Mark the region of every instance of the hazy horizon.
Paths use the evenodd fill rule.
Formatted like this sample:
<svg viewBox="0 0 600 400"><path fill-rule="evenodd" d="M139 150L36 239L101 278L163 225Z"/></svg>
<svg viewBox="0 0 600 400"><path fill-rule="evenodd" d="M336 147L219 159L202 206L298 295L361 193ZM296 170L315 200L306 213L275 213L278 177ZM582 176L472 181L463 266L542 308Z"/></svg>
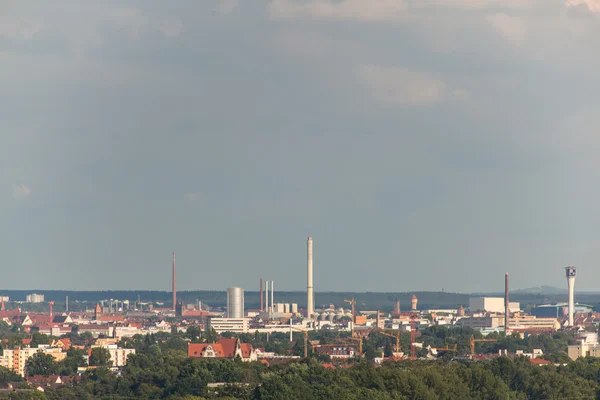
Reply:
<svg viewBox="0 0 600 400"><path fill-rule="evenodd" d="M0 235L4 285L89 290L139 288L171 290L171 252L177 252L178 287L184 290L222 290L230 286L257 288L259 277L275 281L275 291L306 288L306 237L314 237L314 291L440 291L463 293L503 291L505 271L515 289L542 286L566 287L564 266L579 266L576 291L594 291L600 270L593 268L600 255L598 178L600 58L593 41L600 36L600 6L593 0L294 0L121 1L90 2L59 0L52 2L5 2L0 13L0 115L3 123L0 150Z"/></svg>

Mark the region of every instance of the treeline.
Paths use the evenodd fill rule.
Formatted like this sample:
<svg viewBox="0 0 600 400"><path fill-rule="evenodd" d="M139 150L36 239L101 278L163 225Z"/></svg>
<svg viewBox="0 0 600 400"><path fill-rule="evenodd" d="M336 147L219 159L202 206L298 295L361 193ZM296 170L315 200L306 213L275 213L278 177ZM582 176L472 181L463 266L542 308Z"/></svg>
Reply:
<svg viewBox="0 0 600 400"><path fill-rule="evenodd" d="M328 307L331 303L337 307L348 305L343 300L355 298L357 310L379 310L387 312L392 311L394 300L399 299L402 311L409 311L412 295L416 294L418 298L418 308L422 310L430 309L449 308L456 309L461 305L468 307L470 294L439 292L316 292L315 297L317 308ZM24 301L27 294L34 292L45 295L45 301L55 301L54 310L59 313L65 310L65 297L69 295L71 311L84 309L88 304L108 299L128 300L133 303L139 298L143 302L163 303L168 306L171 304L172 294L166 291L71 291L49 290L0 290L1 295L10 297L11 301ZM194 303L199 300L212 307L226 307L226 290L218 291L198 290L200 291L178 291L178 299L188 303ZM511 300L520 302L523 308L536 304L566 301L566 294L553 294L549 295L522 293L511 294ZM306 306L306 293L302 291L276 291L275 296L277 302L288 303L296 303L301 307ZM260 303L258 290L245 290L245 303L247 308L258 308ZM600 294L584 293L578 295L578 300L582 303L595 306L600 304ZM38 305L30 304L20 306L37 311L47 310L47 303ZM7 307L13 307L13 303L8 303ZM77 304L83 301L87 304Z"/></svg>
<svg viewBox="0 0 600 400"><path fill-rule="evenodd" d="M378 367L364 360L348 368L326 368L314 359L267 367L258 362L248 363L232 360L218 360L210 361L185 358L180 352L174 351L163 353L156 347L154 353L134 356L119 378L105 369L100 368L84 375L81 380L71 386L58 389L47 389L44 396L48 399L243 399L251 400L334 399L371 399L376 400L399 399L490 399L593 399L600 394L598 379L600 372L600 360L586 359L573 362L566 366L534 366L525 358L512 359L501 357L489 362L428 362L424 361L391 363ZM210 382L225 382L223 386L212 387Z"/></svg>

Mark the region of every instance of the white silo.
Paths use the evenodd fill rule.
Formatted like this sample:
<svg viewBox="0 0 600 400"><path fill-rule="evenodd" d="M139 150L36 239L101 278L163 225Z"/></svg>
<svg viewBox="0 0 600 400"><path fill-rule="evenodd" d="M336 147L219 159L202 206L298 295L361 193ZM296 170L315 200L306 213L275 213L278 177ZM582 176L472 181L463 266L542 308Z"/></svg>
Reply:
<svg viewBox="0 0 600 400"><path fill-rule="evenodd" d="M244 289L239 287L232 287L227 289L227 318L244 318Z"/></svg>

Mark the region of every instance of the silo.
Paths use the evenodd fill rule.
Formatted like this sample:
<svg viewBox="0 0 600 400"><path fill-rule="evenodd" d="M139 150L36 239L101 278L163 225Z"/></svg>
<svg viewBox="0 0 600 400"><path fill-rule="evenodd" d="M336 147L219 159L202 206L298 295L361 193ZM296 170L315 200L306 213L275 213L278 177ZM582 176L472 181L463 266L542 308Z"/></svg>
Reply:
<svg viewBox="0 0 600 400"><path fill-rule="evenodd" d="M239 287L232 287L227 289L227 318L244 318L244 289Z"/></svg>

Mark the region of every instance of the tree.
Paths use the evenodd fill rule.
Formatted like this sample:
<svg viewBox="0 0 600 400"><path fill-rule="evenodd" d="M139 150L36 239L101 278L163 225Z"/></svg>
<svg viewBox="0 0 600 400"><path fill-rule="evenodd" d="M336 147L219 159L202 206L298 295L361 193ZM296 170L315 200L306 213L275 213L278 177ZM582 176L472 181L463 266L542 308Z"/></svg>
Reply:
<svg viewBox="0 0 600 400"><path fill-rule="evenodd" d="M57 373L58 366L53 356L40 352L38 352L28 359L25 366L26 375L29 376L40 375L47 376L52 375Z"/></svg>
<svg viewBox="0 0 600 400"><path fill-rule="evenodd" d="M58 363L58 371L61 376L68 375L72 376L76 375L78 371L78 367L82 367L85 366L85 358L84 358L86 354L84 350L76 349L70 349L67 353L67 357L63 360Z"/></svg>
<svg viewBox="0 0 600 400"><path fill-rule="evenodd" d="M22 377L11 370L7 368L3 367L0 367L0 386L2 386L10 382L18 382L22 380Z"/></svg>
<svg viewBox="0 0 600 400"><path fill-rule="evenodd" d="M106 348L100 347L96 347L92 349L91 354L89 360L89 366L101 366L105 367L113 365L112 364L110 353Z"/></svg>

